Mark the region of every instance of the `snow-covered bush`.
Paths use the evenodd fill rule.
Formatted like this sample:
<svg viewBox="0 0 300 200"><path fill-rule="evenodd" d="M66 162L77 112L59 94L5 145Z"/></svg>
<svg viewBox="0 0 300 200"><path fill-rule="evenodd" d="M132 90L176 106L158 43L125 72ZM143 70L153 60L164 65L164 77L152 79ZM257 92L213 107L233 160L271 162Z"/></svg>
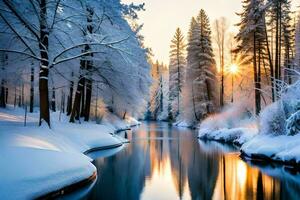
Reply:
<svg viewBox="0 0 300 200"><path fill-rule="evenodd" d="M260 116L260 133L265 134L280 135L284 133L285 131L285 115L283 110L279 103L280 102L275 102L266 107L261 113Z"/></svg>
<svg viewBox="0 0 300 200"><path fill-rule="evenodd" d="M258 133L256 119L253 117L248 108L251 105L245 101L241 101L231 105L227 107L220 113L209 117L203 121L200 125L199 133L198 137L204 139L215 140L225 142L232 142L236 144L241 145L248 141Z"/></svg>
<svg viewBox="0 0 300 200"><path fill-rule="evenodd" d="M262 112L260 116L260 134L285 135L296 135L299 131L300 116L299 112L300 102L300 81L297 82L289 86L283 91L281 95L281 99L274 103L266 107Z"/></svg>
<svg viewBox="0 0 300 200"><path fill-rule="evenodd" d="M300 131L300 102L297 102L296 107L295 105L295 109L298 110L290 116L286 121L286 129L287 135L295 135L299 133Z"/></svg>
<svg viewBox="0 0 300 200"><path fill-rule="evenodd" d="M200 133L201 131L208 132L213 131L221 129L228 129L240 127L251 127L256 126L255 120L250 112L248 108L249 106L247 102L243 101L239 102L241 103L236 103L226 107L221 113L213 115L205 119L200 125Z"/></svg>

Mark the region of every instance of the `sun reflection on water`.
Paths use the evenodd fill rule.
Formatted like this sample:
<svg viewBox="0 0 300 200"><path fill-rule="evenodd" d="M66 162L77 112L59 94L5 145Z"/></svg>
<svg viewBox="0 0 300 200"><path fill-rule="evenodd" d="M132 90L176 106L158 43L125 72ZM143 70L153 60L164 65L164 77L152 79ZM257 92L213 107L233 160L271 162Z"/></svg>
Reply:
<svg viewBox="0 0 300 200"><path fill-rule="evenodd" d="M247 177L247 169L246 165L243 161L239 160L237 162L237 166L236 171L237 169L237 174L239 182L239 184L242 188L245 185Z"/></svg>
<svg viewBox="0 0 300 200"><path fill-rule="evenodd" d="M284 182L266 175L257 168L251 166L240 159L238 152L224 153L220 151L221 144L203 143L198 142L190 131L175 130L162 127L157 128L151 125L136 132L128 135L131 142L125 149L114 156L103 159L96 160L95 164L98 170L99 178L90 199L104 199L111 197L110 199L164 199L168 200L178 199L231 200L280 199L283 197L292 197L287 199L299 198L300 185L295 184L289 180Z"/></svg>

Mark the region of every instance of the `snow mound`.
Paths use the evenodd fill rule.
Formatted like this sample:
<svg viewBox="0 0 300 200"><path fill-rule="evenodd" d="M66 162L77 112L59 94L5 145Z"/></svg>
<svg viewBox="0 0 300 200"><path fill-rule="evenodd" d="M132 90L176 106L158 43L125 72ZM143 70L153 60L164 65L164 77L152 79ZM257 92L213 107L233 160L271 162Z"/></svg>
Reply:
<svg viewBox="0 0 300 200"><path fill-rule="evenodd" d="M25 147L12 148L8 147L4 148L1 148L1 159L0 175L1 179L0 184L0 195L2 199L33 199L50 192L58 190L64 187L85 179L93 175L96 170L88 157L78 153L73 153L51 150L47 150Z"/></svg>
<svg viewBox="0 0 300 200"><path fill-rule="evenodd" d="M300 162L300 135L292 136L288 136L282 135L278 136L268 135L259 134L251 140L246 143L241 147L241 151L245 154L250 157L253 155L263 155L268 157L274 160L287 161L295 160L296 162Z"/></svg>
<svg viewBox="0 0 300 200"><path fill-rule="evenodd" d="M257 133L257 129L255 128L235 128L227 129L229 128L225 128L223 129L219 129L214 131L206 130L203 129L199 130L199 135L197 136L201 139L214 140L228 143L232 143L232 142L240 145L248 141L254 137Z"/></svg>
<svg viewBox="0 0 300 200"><path fill-rule="evenodd" d="M256 121L255 119L251 117L251 113L247 110L247 104L243 103L239 103L226 107L221 113L213 115L204 120L200 125L198 138L202 139L213 140L231 143L233 142L240 145L244 143L252 138L256 135L258 131Z"/></svg>
<svg viewBox="0 0 300 200"><path fill-rule="evenodd" d="M190 125L184 120L180 120L180 121L173 123L173 126L181 127L186 128L188 128L192 126Z"/></svg>
<svg viewBox="0 0 300 200"><path fill-rule="evenodd" d="M245 156L252 157L266 157L273 160L282 162L293 163L300 163L300 134L298 134L300 131L300 122L299 118L300 102L300 80L294 84L289 86L288 86L282 94L281 99L265 108L260 116L260 134L255 137L244 144L241 148L241 150Z"/></svg>
<svg viewBox="0 0 300 200"><path fill-rule="evenodd" d="M26 127L24 127L24 110L19 108L13 109L0 109L0 164L0 199L33 199L50 192L58 190L77 182L89 178L97 171L91 162L91 158L87 157L83 153L96 148L104 148L120 146L125 142L119 137L113 134L116 129L114 124L104 125L99 125L92 122L82 122L81 124L69 123L67 117L56 112L51 114L51 130L45 123L39 127L37 126L39 117L39 113L28 113L28 122Z"/></svg>

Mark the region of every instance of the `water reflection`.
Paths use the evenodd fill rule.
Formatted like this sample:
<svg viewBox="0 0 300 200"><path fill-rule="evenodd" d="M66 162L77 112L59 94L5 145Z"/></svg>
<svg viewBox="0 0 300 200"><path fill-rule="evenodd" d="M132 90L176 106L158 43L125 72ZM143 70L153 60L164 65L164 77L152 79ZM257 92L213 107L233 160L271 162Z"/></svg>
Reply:
<svg viewBox="0 0 300 200"><path fill-rule="evenodd" d="M98 171L98 179L88 199L127 199L131 200L140 199L164 199L168 200L179 199L214 199L218 200L227 199L299 199L300 189L300 181L290 181L284 173L281 177L265 175L267 170L259 170L259 168L249 165L240 159L237 152L231 147L225 146L218 143L210 142L206 143L197 141L196 136L191 130L172 128L165 124L150 123L144 125L128 134L128 136L131 141L125 148L115 155L107 158L99 158L94 161ZM291 175L294 179L299 180L299 178Z"/></svg>

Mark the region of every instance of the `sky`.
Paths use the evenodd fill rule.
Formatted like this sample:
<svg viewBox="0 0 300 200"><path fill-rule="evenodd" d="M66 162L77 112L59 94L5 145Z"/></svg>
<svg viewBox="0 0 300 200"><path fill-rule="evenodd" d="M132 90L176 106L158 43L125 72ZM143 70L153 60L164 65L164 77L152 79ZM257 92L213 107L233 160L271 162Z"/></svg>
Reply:
<svg viewBox="0 0 300 200"><path fill-rule="evenodd" d="M145 36L145 43L147 47L151 47L154 54L154 58L167 64L169 60L169 50L170 42L174 34L177 27L181 28L186 37L192 16L197 16L200 9L204 9L207 13L210 19L211 23L216 19L222 17L226 17L229 21L231 26L229 30L231 32L235 32L239 29L233 25L239 21L239 17L235 14L242 11L242 0L122 0L123 3L145 3L145 7L146 11L139 12L139 23L145 24L141 33ZM300 5L300 0L292 0L293 8Z"/></svg>

